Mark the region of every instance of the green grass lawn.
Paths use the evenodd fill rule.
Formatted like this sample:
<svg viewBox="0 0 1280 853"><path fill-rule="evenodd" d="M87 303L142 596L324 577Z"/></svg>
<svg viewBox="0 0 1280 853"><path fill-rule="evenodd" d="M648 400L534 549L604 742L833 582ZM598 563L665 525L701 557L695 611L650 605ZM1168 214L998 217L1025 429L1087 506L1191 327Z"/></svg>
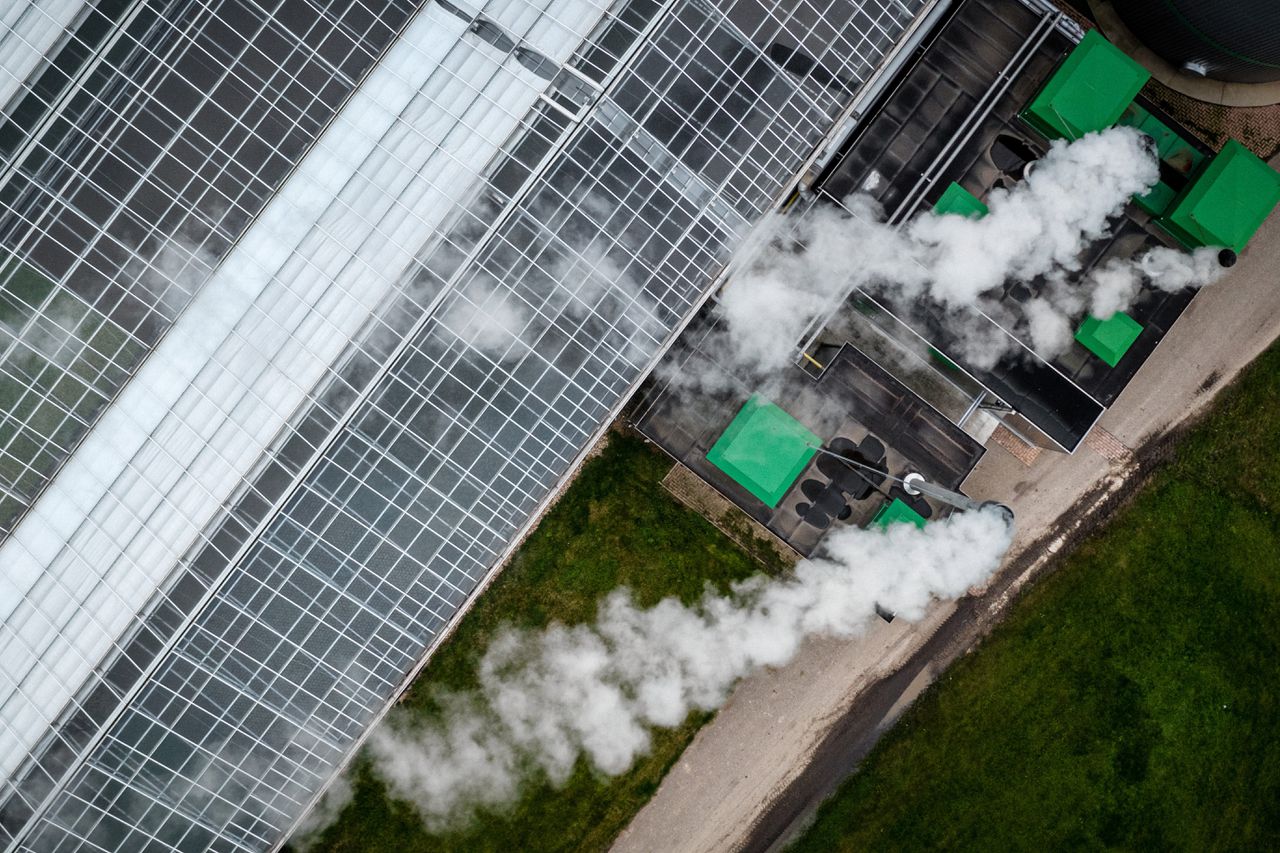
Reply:
<svg viewBox="0 0 1280 853"><path fill-rule="evenodd" d="M465 619L457 632L435 655L404 701L407 707L429 719L440 713L432 697L438 689L462 690L476 685L475 666L501 624L538 628L553 620L575 623L593 620L599 600L618 586L630 586L638 603L649 606L672 594L690 603L698 598L709 581L719 587L762 570L762 566L702 518L673 500L659 484L672 462L636 438L615 434L601 456L591 460ZM605 849L656 789L662 777L709 715L693 715L682 728L655 732L653 751L627 774L612 780L597 776L582 761L567 786L557 791L545 782L533 783L510 813L486 815L469 830L445 835L427 834L409 805L391 800L367 766L358 762L353 775L354 801L311 849L319 851L414 851L443 850L550 851Z"/></svg>
<svg viewBox="0 0 1280 853"><path fill-rule="evenodd" d="M1280 403L1280 348L1264 355L1178 448L1176 456L1108 527L1065 560L1059 571L1035 587L979 651L959 663L916 704L823 810L794 850L1084 850L1110 848L1154 850L1280 850Z"/></svg>

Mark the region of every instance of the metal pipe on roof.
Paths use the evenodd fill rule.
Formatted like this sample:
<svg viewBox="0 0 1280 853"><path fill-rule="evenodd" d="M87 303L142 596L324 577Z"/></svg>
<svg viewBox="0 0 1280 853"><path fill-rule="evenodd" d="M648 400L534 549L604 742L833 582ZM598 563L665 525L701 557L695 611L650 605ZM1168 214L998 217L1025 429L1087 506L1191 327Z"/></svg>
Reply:
<svg viewBox="0 0 1280 853"><path fill-rule="evenodd" d="M977 501L961 493L930 482L917 472L910 473L904 478L896 477L874 466L862 463L818 445L808 445L818 453L829 455L853 467L869 471L901 484L909 494L922 494L962 511L973 511L985 509L993 509L1000 513L1011 527L1015 518L1012 509L1005 504L995 501Z"/></svg>
<svg viewBox="0 0 1280 853"><path fill-rule="evenodd" d="M984 93L982 98L940 154L920 176L916 183L893 212L888 221L899 226L928 190L955 159L959 152L980 127L995 105L1022 71L1041 45L1053 30L1053 25L1063 14L1059 12L1055 14L1046 13L1030 35L1000 72L993 86Z"/></svg>

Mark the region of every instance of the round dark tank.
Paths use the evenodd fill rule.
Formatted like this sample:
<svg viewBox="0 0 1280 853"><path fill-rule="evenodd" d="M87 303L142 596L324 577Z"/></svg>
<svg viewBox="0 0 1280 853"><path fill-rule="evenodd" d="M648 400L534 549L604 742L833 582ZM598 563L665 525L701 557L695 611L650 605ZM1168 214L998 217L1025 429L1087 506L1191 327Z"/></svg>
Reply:
<svg viewBox="0 0 1280 853"><path fill-rule="evenodd" d="M1254 83L1280 81L1280 0L1113 0L1113 7L1127 26L1143 44L1185 72L1224 81Z"/></svg>

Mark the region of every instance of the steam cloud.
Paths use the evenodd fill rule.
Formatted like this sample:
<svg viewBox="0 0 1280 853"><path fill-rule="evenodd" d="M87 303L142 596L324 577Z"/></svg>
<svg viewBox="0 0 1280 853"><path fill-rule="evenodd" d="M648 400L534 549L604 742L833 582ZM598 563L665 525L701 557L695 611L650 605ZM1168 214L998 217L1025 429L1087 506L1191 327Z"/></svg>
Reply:
<svg viewBox="0 0 1280 853"><path fill-rule="evenodd" d="M479 692L446 697L442 722L417 728L407 716L393 717L373 733L368 748L392 794L413 803L431 828L446 828L470 817L477 808L500 808L515 800L525 779L540 772L556 784L564 782L582 756L601 774L621 774L649 748L651 728L679 726L693 709L717 709L737 681L760 668L787 664L810 635L856 637L874 618L876 602L909 619L920 617L934 598L956 596L993 573L1009 543L1010 530L995 512L955 514L922 530L899 524L886 531L849 528L834 531L825 542L825 556L800 562L793 575L776 579L759 576L738 584L726 596L709 591L695 607L670 598L648 609L637 607L626 590L615 591L602 602L595 625L553 625L540 632L510 631L492 643L481 663Z"/></svg>
<svg viewBox="0 0 1280 853"><path fill-rule="evenodd" d="M1130 261L1112 261L1080 278L1088 245L1103 236L1132 196L1146 192L1158 179L1157 162L1142 133L1120 126L1068 143L1056 141L1024 181L1009 189L994 189L987 198L990 212L980 219L922 212L898 229L885 223L880 208L865 194L845 199L845 211L823 205L799 219L778 216L763 224L752 263L725 288L719 307L728 329L715 349L736 367L755 377L767 376L790 361L799 338L812 318L856 287L884 301L902 316L919 319L922 311L942 312L957 354L980 368L988 368L1020 347L1003 329L1014 332L1047 360L1061 354L1070 343L1075 325L1087 310L1103 318L1132 306L1143 284L1168 292L1205 285L1221 274L1214 249L1202 249L1190 254L1160 247ZM1029 284L1032 295L1016 312L998 298L1006 282Z"/></svg>

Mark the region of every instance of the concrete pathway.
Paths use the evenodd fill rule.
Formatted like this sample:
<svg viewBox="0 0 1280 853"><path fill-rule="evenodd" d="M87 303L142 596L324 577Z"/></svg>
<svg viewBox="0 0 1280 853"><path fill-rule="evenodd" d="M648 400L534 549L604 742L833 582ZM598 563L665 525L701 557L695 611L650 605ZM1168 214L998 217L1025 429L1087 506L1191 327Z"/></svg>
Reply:
<svg viewBox="0 0 1280 853"><path fill-rule="evenodd" d="M787 837L840 780L836 771L793 786L813 760L820 745L836 742L839 726L854 718L858 701L910 660L912 672L863 728L878 731L889 724L961 647L927 641L944 625L998 618L1006 603L1063 542L1076 518L1081 518L1108 493L1123 493L1135 468L1129 451L1202 411L1216 393L1280 334L1280 216L1273 215L1226 278L1199 294L1087 441L1073 456L1045 452L1029 468L994 443L964 486L977 499L1001 499L1017 513L1019 532L1009 557L999 587L960 603L941 601L921 623L877 623L865 636L853 641L813 640L790 666L757 674L741 683L719 715L697 735L652 799L615 843L617 853L662 853L764 849ZM784 823L762 830L762 820L777 820L783 811ZM932 654L939 647L937 665L917 653Z"/></svg>

